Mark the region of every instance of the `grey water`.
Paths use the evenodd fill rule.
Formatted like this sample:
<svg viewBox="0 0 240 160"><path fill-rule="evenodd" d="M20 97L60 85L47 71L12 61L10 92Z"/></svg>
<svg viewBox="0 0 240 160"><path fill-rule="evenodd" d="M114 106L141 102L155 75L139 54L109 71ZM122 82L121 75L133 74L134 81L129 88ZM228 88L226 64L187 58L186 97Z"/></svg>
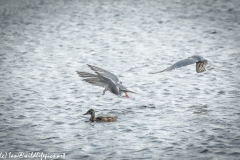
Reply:
<svg viewBox="0 0 240 160"><path fill-rule="evenodd" d="M240 159L240 55L240 1L234 0L192 0L141 0L137 1L121 0L114 1L110 0L55 1L39 0L0 0L0 7L0 145L0 153L4 154L24 152L26 154L33 152L42 152L46 154L65 154L65 159ZM87 64L91 64L109 71L119 76L124 85L138 92L138 94L129 93L129 98L116 96L108 92L102 97L103 88L85 83L75 72L82 71L93 73ZM198 75L195 70L195 65L190 65L173 71L156 74L148 74L149 72L162 70L179 60L187 58L192 55L199 55L211 59L209 68L214 68ZM106 116L118 116L117 122L109 123L93 123L89 121L90 117L82 115L91 108L95 110L97 115Z"/></svg>

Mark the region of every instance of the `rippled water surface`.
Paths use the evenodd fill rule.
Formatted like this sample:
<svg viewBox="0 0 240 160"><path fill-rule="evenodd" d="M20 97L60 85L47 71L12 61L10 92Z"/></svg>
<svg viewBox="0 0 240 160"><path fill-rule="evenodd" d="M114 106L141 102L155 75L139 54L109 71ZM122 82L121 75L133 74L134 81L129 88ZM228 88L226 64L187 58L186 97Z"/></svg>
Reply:
<svg viewBox="0 0 240 160"><path fill-rule="evenodd" d="M188 0L184 1L179 0L119 1L106 0L94 1L56 1L0 0L0 144L0 152L24 153L37 152L52 154L65 154L67 159L240 159L240 80L239 76L240 62L240 1L211 0L197 1ZM86 64L91 64L112 72L119 76L124 85L138 92L138 94L129 93L130 98L116 96L108 92L102 97L103 89L86 83L77 75L76 71L92 72ZM195 54L212 59L208 68L215 68L201 74L195 73L195 64L174 71L151 75L147 73L164 69L173 63L179 60ZM97 115L105 115L118 116L118 121L111 123L91 123L88 116L82 114L91 108L95 109Z"/></svg>

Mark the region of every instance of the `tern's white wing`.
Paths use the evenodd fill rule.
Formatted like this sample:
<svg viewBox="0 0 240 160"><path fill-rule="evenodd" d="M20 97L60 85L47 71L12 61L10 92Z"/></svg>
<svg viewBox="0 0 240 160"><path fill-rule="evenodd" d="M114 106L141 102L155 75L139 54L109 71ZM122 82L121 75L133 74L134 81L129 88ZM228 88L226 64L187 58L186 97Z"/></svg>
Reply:
<svg viewBox="0 0 240 160"><path fill-rule="evenodd" d="M82 77L84 81L92 84L97 86L104 87L104 89L107 85L106 81L100 76L98 75L90 74L92 73L82 72L76 71L80 77Z"/></svg>
<svg viewBox="0 0 240 160"><path fill-rule="evenodd" d="M104 87L106 89L103 94L104 94L106 90L107 90L114 94L120 96L122 92L120 88L119 90L118 84L111 79L107 77L104 77L98 73L97 75L85 72L81 72L77 71L78 75L83 78L84 81L92 84L96 86Z"/></svg>
<svg viewBox="0 0 240 160"><path fill-rule="evenodd" d="M111 79L116 82L120 82L117 76L112 73L109 72L105 70L98 67L94 66L88 64L88 65L94 72L103 76L104 77L106 77Z"/></svg>

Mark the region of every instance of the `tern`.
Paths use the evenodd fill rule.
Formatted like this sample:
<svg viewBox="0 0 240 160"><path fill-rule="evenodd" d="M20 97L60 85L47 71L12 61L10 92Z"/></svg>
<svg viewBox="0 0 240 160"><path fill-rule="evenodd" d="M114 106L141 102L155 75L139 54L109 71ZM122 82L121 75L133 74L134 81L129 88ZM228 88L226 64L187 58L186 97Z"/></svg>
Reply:
<svg viewBox="0 0 240 160"><path fill-rule="evenodd" d="M76 71L79 76L83 78L83 81L90 83L96 86L104 87L103 94L104 95L106 91L109 91L114 94L120 96L121 96L123 92L128 99L129 97L127 92L136 93L136 92L123 86L122 83L117 76L110 72L95 66L91 65L88 64L88 65L96 74L89 73L85 72Z"/></svg>
<svg viewBox="0 0 240 160"><path fill-rule="evenodd" d="M196 63L196 71L197 73L201 73L205 71L206 71L206 67L208 64L210 60L201 56L195 55L193 56L186 58L188 59L181 60L175 63L169 67L161 71L155 72L150 72L149 74L161 73L162 72L167 71L171 71L176 69L179 68L192 64Z"/></svg>

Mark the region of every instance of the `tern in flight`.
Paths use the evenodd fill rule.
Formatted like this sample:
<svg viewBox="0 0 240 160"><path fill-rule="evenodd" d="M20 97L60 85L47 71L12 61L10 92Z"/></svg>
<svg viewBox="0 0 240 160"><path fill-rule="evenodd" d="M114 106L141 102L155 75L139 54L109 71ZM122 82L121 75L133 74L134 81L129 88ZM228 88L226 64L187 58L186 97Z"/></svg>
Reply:
<svg viewBox="0 0 240 160"><path fill-rule="evenodd" d="M186 58L188 59L181 60L175 63L169 67L161 71L155 72L150 72L149 74L161 73L162 72L167 71L171 71L176 69L179 68L192 64L196 63L196 72L199 73L206 71L206 67L208 64L208 63L210 60L201 56L195 55L193 56Z"/></svg>
<svg viewBox="0 0 240 160"><path fill-rule="evenodd" d="M85 72L76 71L79 76L83 78L83 80L87 82L97 86L104 87L103 94L104 95L106 91L110 91L112 93L116 95L121 96L122 93L125 93L125 95L128 99L129 97L127 92L129 92L136 93L136 92L129 89L122 85L122 83L116 75L100 68L88 64L88 66L97 74L93 74Z"/></svg>

